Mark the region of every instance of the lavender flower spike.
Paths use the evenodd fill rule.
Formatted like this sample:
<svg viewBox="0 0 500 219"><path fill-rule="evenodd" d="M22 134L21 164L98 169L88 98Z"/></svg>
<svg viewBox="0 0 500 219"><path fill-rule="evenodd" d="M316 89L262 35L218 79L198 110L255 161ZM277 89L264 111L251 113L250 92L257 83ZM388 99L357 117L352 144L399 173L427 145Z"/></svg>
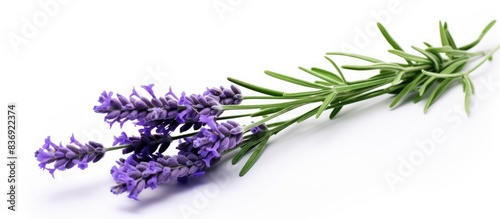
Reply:
<svg viewBox="0 0 500 219"><path fill-rule="evenodd" d="M209 167L219 160L221 154L233 148L241 142L243 137L243 128L237 123L233 121L229 121L219 124L216 123L213 116L206 116L202 115L200 119L202 122L208 125L211 129L202 128L198 134L192 137L185 138L183 142L178 145L177 149L179 149L179 154L190 153L198 154L208 167Z"/></svg>
<svg viewBox="0 0 500 219"><path fill-rule="evenodd" d="M181 96L179 100L179 105L186 106L186 109L179 113L177 121L184 124L180 129L181 132L190 129L192 126L196 131L206 124L200 121L200 116L213 116L217 117L223 113L223 110L218 106L223 105L236 105L241 103L243 98L240 90L232 84L230 88L223 88L225 87L207 89L202 95L198 95L194 94L188 96L184 92Z"/></svg>
<svg viewBox="0 0 500 219"><path fill-rule="evenodd" d="M243 97L240 89L234 85L230 85L230 89L222 87L219 88L215 88L207 89L203 95L209 95L217 99L220 104L225 105L237 105L241 103L243 99Z"/></svg>
<svg viewBox="0 0 500 219"><path fill-rule="evenodd" d="M106 114L105 119L112 126L116 121L122 125L127 121L136 121L136 124L146 127L147 132L154 128L160 128L165 133L167 133L174 130L178 125L175 120L178 113L178 104L177 99L171 91L164 96L158 97L157 98L152 89L153 84L141 87L150 94L151 98L147 98L139 95L134 88L133 91L129 98L128 98L118 93L114 98L112 92L107 93L103 92L98 100L101 104L94 107L94 111L98 113L102 113Z"/></svg>
<svg viewBox="0 0 500 219"><path fill-rule="evenodd" d="M61 144L57 145L51 141L49 136L45 139L45 143L40 149L35 152L35 156L40 163L39 166L43 169L47 169L52 176L54 177L55 170L63 171L67 169L70 169L77 165L81 170L87 168L89 162L97 162L102 159L106 151L104 147L101 144L91 141L86 144L83 144L76 140L73 135L70 139L71 142L65 147ZM47 164L55 163L52 168L47 168Z"/></svg>
<svg viewBox="0 0 500 219"><path fill-rule="evenodd" d="M148 188L155 189L159 183L171 180L177 180L184 183L189 177L197 177L203 175L206 168L205 164L195 154L191 154L170 156L165 156L159 155L155 158L147 157L143 158L134 154L125 159L116 162L120 165L112 167L111 173L117 185L111 187L111 192L115 194L120 194L125 192L129 193L128 197L138 201L138 196L143 190Z"/></svg>

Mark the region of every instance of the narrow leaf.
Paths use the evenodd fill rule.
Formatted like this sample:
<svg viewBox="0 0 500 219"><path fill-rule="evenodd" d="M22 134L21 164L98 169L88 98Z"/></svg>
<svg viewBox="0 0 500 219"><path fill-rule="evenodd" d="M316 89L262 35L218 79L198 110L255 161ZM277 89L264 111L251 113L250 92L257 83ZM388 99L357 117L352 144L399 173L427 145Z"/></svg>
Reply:
<svg viewBox="0 0 500 219"><path fill-rule="evenodd" d="M289 93L284 93L283 96L287 97L304 98L308 98L312 96L323 95L327 93L331 92L332 89L326 89L328 90L310 91L303 92Z"/></svg>
<svg viewBox="0 0 500 219"><path fill-rule="evenodd" d="M282 96L284 92L279 91L266 88L251 84L234 78L228 77L227 79L232 82L236 84L246 88L260 93L269 95L274 96Z"/></svg>
<svg viewBox="0 0 500 219"><path fill-rule="evenodd" d="M439 84L431 94L429 97L429 98L424 107L424 112L427 112L428 108L436 101L451 83L453 79L445 79Z"/></svg>
<svg viewBox="0 0 500 219"><path fill-rule="evenodd" d="M468 50L472 48L478 44L489 30L493 27L496 22L496 20L493 20L485 27L478 38L474 41L466 45L459 48L461 50Z"/></svg>
<svg viewBox="0 0 500 219"><path fill-rule="evenodd" d="M401 83L401 79L405 72L406 71L402 71L398 72L392 83L392 85L396 85L400 83Z"/></svg>
<svg viewBox="0 0 500 219"><path fill-rule="evenodd" d="M348 84L348 83L344 75L338 66L333 60L326 56L325 57L334 67L340 75L342 80L344 84Z"/></svg>
<svg viewBox="0 0 500 219"><path fill-rule="evenodd" d="M436 55L432 53L417 47L413 46L412 47L413 49L423 54L427 59L431 61L433 65L435 71L440 71L439 62L440 64L440 58L436 56Z"/></svg>
<svg viewBox="0 0 500 219"><path fill-rule="evenodd" d="M441 21L439 23L439 29L440 33L441 43L443 47L445 46L449 46L449 44L448 40L446 36L445 29Z"/></svg>
<svg viewBox="0 0 500 219"><path fill-rule="evenodd" d="M338 92L332 92L331 94L327 96L318 110L316 114L316 118L319 118L322 113L333 100L335 97L337 93Z"/></svg>
<svg viewBox="0 0 500 219"><path fill-rule="evenodd" d="M436 73L423 70L422 71L423 74L437 78L454 78L470 74L470 72L463 72L459 73L449 74Z"/></svg>
<svg viewBox="0 0 500 219"><path fill-rule="evenodd" d="M312 75L327 82L334 84L340 84L339 81L336 80L331 77L327 76L324 75L324 74L313 71L306 68L300 67L299 68L299 69Z"/></svg>
<svg viewBox="0 0 500 219"><path fill-rule="evenodd" d="M247 140L239 145L237 146L241 148L235 156L233 157L232 162L233 165L239 162L243 157L245 155L252 149L256 146L269 134L265 133L259 133L255 135L249 135L250 137L251 138Z"/></svg>
<svg viewBox="0 0 500 219"><path fill-rule="evenodd" d="M335 84L333 84L328 82L317 80L313 82L324 86L331 86Z"/></svg>
<svg viewBox="0 0 500 219"><path fill-rule="evenodd" d="M300 123L306 120L315 115L320 106L318 106L305 113L300 116L297 117L291 120L289 121L293 123L297 122L295 123Z"/></svg>
<svg viewBox="0 0 500 219"><path fill-rule="evenodd" d="M418 84L425 76L426 75L421 74L420 75L407 85L406 85L400 93L398 93L393 101L390 105L390 108L392 108L407 94L415 88Z"/></svg>
<svg viewBox="0 0 500 219"><path fill-rule="evenodd" d="M355 58L366 61L374 63L384 63L381 60L366 56L352 53L338 52L330 52L326 54L329 55L336 55L350 57Z"/></svg>
<svg viewBox="0 0 500 219"><path fill-rule="evenodd" d="M378 21L377 25L380 31L388 43L396 50L404 51L399 45L392 37L388 32L384 26L380 23ZM413 65L414 64L410 61L412 60L405 59L409 65Z"/></svg>
<svg viewBox="0 0 500 219"><path fill-rule="evenodd" d="M449 31L447 23L445 21L444 25L445 33L447 40L449 44L453 49L457 49L457 47L450 32Z"/></svg>
<svg viewBox="0 0 500 219"><path fill-rule="evenodd" d="M265 148L270 137L270 135L267 135L260 143L256 148L252 154L243 167L239 174L240 176L244 176L253 166L257 161L263 152Z"/></svg>
<svg viewBox="0 0 500 219"><path fill-rule="evenodd" d="M307 87L322 89L327 88L327 87L313 83L299 79L286 75L270 71L267 70L263 72L272 77L285 81L295 84Z"/></svg>
<svg viewBox="0 0 500 219"><path fill-rule="evenodd" d="M334 90L338 92L341 92L354 90L368 87L377 86L381 86L391 82L392 81L393 81L394 80L392 78L384 79L372 80L364 82L358 83L352 83L348 85L334 87Z"/></svg>
<svg viewBox="0 0 500 219"><path fill-rule="evenodd" d="M343 65L342 68L352 70L362 71L367 70L394 70L398 71L400 70L404 70L404 68L400 66L395 64L381 63L376 63L378 64L366 65Z"/></svg>
<svg viewBox="0 0 500 219"><path fill-rule="evenodd" d="M332 119L341 111L342 107L337 107L333 109L329 116L329 119Z"/></svg>
<svg viewBox="0 0 500 219"><path fill-rule="evenodd" d="M319 68L314 67L312 68L311 69L311 70L322 74L328 77L330 77L339 83L343 83L343 82L342 78L332 72Z"/></svg>
<svg viewBox="0 0 500 219"><path fill-rule="evenodd" d="M277 112L283 109L282 107L276 107L274 108L269 108L263 109L254 113L253 113L248 116L253 117L262 116Z"/></svg>
<svg viewBox="0 0 500 219"><path fill-rule="evenodd" d="M398 50L388 50L388 52L394 54L403 58L407 60L409 60L422 63L433 63L428 59L424 58L414 55Z"/></svg>
<svg viewBox="0 0 500 219"><path fill-rule="evenodd" d="M441 56L438 52L433 51L429 51L431 53L438 59L438 63L441 63L443 60ZM431 48L435 47L430 44L426 42L423 43L427 46L426 50L424 51L428 51L427 49L430 48Z"/></svg>

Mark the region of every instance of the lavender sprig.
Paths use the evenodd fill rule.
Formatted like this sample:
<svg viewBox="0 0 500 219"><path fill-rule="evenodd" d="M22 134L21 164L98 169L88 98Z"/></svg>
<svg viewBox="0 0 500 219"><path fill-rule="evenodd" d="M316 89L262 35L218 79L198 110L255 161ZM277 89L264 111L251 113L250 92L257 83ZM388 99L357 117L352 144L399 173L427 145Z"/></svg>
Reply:
<svg viewBox="0 0 500 219"><path fill-rule="evenodd" d="M306 73L315 77L317 81L308 81L288 75L265 70L267 75L280 80L307 88L308 90L289 92L267 88L232 78L227 78L231 82L262 94L255 96L243 96L239 88L232 84L230 88L211 88L200 94L187 95L183 93L179 97L170 90L165 96L157 97L152 89L153 85L141 86L150 94L150 98L139 95L135 88L128 98L122 95L113 96L113 92L103 92L99 98L100 105L94 107L94 112L106 114L105 119L111 126L117 122L122 126L126 121L132 121L139 128L139 136L129 136L124 132L115 138L114 147L106 148L94 141L83 145L72 137L70 144L65 147L55 144L47 138L44 146L35 153L41 168L46 169L53 175L55 170L64 170L77 166L85 170L89 162L96 162L103 157L106 152L121 149L124 154L130 154L127 159L120 159L110 172L117 184L110 189L115 194L128 193L128 197L138 200L138 195L146 188L155 189L159 183L171 180L186 182L188 178L203 175L207 169L219 162L222 156L227 156L232 151L239 149L234 155L232 161L233 165L250 154L240 173L241 177L250 170L264 152L270 137L295 124L304 121L314 116L319 117L326 111L331 110L329 118L333 119L347 105L387 94L396 95L390 107L394 107L411 92L416 93L414 101L418 102L427 96L424 112L428 109L455 80L461 80L465 97L466 112L470 113L469 104L474 88L470 74L492 57L500 46L491 50L476 52L468 51L479 43L496 21L487 25L477 40L460 47L456 45L446 23L440 23L439 28L441 46L434 46L425 42L426 48L412 47L419 55L411 54L403 50L383 26L378 24L379 29L392 48L389 52L403 59L402 63L385 61L363 55L339 52L327 53L326 59L333 66L334 72L318 68L298 68ZM341 69L355 71L374 71L378 74L363 80L348 81ZM369 62L365 65L344 65L339 67L329 56L345 56ZM299 108L308 108L307 112L283 121L276 121L277 118ZM168 147L179 139L176 155L165 155ZM256 122L242 126L233 119L248 117ZM482 58L477 64L467 70L464 68L476 58ZM244 100L260 100L254 104L239 105ZM241 114L222 115L228 111L245 111ZM191 133L174 136L171 134L177 131L182 133L193 129ZM45 166L54 163L53 169ZM268 103L262 101L273 101Z"/></svg>
<svg viewBox="0 0 500 219"><path fill-rule="evenodd" d="M158 185L160 183L172 180L176 180L184 182L190 177L197 177L203 175L206 168L204 162L200 160L198 156L193 154L187 154L185 155L161 156L161 155L155 158L145 158L134 155L129 156L128 158L117 161L118 166L113 166L111 173L114 179L117 184L111 188L111 192L115 194L120 194L125 192L129 193L128 197L139 201L138 196L142 191L144 189L150 188L154 190Z"/></svg>
<svg viewBox="0 0 500 219"><path fill-rule="evenodd" d="M122 127L124 123L128 121L135 121L136 125L144 126L144 131L149 134L152 129L157 128L157 132L159 132L167 134L176 129L179 124L176 120L179 108L177 97L175 95L171 90L163 96L157 98L152 89L153 84L146 86L141 86L150 94L151 98L147 98L138 94L135 88L129 98L119 94L113 97L113 92L108 92L104 91L99 98L100 105L94 106L94 111L97 113L102 113L106 114L105 119L111 126L117 121Z"/></svg>
<svg viewBox="0 0 500 219"><path fill-rule="evenodd" d="M53 177L56 170L64 171L64 170L73 168L75 166L83 170L87 168L90 162L96 163L104 157L106 150L101 144L91 141L85 144L83 144L76 140L73 135L70 139L70 144L63 146L61 143L58 145L51 141L50 136L45 139L45 143L40 149L35 152L35 156L40 163L39 167L43 169L47 169ZM53 163L52 169L46 166Z"/></svg>

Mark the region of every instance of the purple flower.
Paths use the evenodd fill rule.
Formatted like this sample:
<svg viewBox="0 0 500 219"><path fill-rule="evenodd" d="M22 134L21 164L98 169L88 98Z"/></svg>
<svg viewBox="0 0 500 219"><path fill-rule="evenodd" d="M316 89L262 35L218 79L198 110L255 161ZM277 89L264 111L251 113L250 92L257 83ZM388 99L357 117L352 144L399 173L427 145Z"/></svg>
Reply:
<svg viewBox="0 0 500 219"><path fill-rule="evenodd" d="M230 89L224 88L225 87L207 89L202 95L198 95L194 94L188 96L184 92L181 96L179 100L179 105L186 106L186 109L179 113L177 121L184 124L180 129L181 132L185 131L191 128L197 130L206 124L199 120L201 116L212 116L216 117L221 115L223 112L219 106L222 105L236 105L242 102L242 97L241 92L236 86L232 85Z"/></svg>
<svg viewBox="0 0 500 219"><path fill-rule="evenodd" d="M129 98L119 94L114 97L112 92L103 92L99 98L100 105L94 107L94 112L106 114L105 119L111 126L117 121L121 126L128 121L135 121L135 124L144 127L139 131L147 135L151 135L151 131L155 128L157 133L161 133L165 135L169 134L182 124L179 132L183 132L192 128L196 131L206 124L200 121L201 115L218 117L223 112L219 106L222 105L235 105L242 102L242 96L241 92L237 87L233 85L229 88L224 87L207 89L202 95L197 94L187 95L183 92L179 99L171 90L162 97L157 98L153 91L153 84L141 87L148 92L151 97L150 99L140 95L134 88Z"/></svg>
<svg viewBox="0 0 500 219"><path fill-rule="evenodd" d="M203 128L195 136L186 138L178 145L177 149L179 149L179 154L192 153L198 154L208 167L214 164L221 156L221 154L228 150L232 149L242 141L243 133L243 128L237 123L233 121L229 121L219 124L216 123L213 116L207 117L202 115L201 121L209 125L210 129Z"/></svg>
<svg viewBox="0 0 500 219"><path fill-rule="evenodd" d="M180 96L179 104L187 107L186 109L179 113L178 120L179 122L184 124L180 129L181 133L192 128L196 130L200 129L205 123L200 122L200 115L211 116L219 116L223 111L218 108L220 104L216 98L212 97L212 95L197 95L193 94L188 96L184 93Z"/></svg>
<svg viewBox="0 0 500 219"><path fill-rule="evenodd" d="M105 119L111 126L117 121L121 126L128 121L134 121L138 125L144 126L144 132L148 133L156 127L158 132L162 132L167 134L179 125L175 119L178 113L178 103L177 98L171 91L164 96L157 98L152 89L153 84L146 86L141 86L150 94L151 98L140 96L134 88L129 98L119 94L113 97L113 92L106 93L105 90L101 95L98 100L101 104L94 107L94 111L98 113L102 113L106 114Z"/></svg>
<svg viewBox="0 0 500 219"><path fill-rule="evenodd" d="M202 176L207 166L200 159L197 155L193 154L166 156L158 155L158 157L142 157L134 154L125 159L117 160L118 166L113 166L111 173L117 185L111 187L111 192L115 194L120 194L125 192L129 193L128 197L139 201L138 196L144 189L150 188L153 189L157 188L158 184L164 182L171 180L176 180L184 182L190 177Z"/></svg>
<svg viewBox="0 0 500 219"><path fill-rule="evenodd" d="M218 99L218 102L222 105L237 105L241 103L243 98L242 94L240 89L234 85L230 85L230 89L224 87L207 89L203 95L210 95L214 98Z"/></svg>
<svg viewBox="0 0 500 219"><path fill-rule="evenodd" d="M265 124L261 124L257 126L250 129L250 131L253 133L251 134L255 134L265 130L268 130L267 126Z"/></svg>
<svg viewBox="0 0 500 219"><path fill-rule="evenodd" d="M89 162L97 162L102 159L106 151L104 147L101 144L91 141L86 144L83 144L78 141L72 136L70 139L71 142L65 147L61 144L57 145L50 140L50 135L45 139L45 143L40 149L35 152L35 156L40 163L39 167L43 169L47 169L52 176L54 177L55 170L63 171L77 166L82 170L87 168ZM53 163L53 168L48 168L47 165Z"/></svg>

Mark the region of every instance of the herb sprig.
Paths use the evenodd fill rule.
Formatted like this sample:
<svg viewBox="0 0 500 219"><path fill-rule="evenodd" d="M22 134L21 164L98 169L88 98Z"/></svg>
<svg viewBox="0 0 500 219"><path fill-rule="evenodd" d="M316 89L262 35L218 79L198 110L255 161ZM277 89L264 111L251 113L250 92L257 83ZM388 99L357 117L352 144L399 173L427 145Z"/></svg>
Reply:
<svg viewBox="0 0 500 219"><path fill-rule="evenodd" d="M272 71L264 71L266 75L284 82L301 86L305 90L289 92L264 87L229 77L230 82L258 93L253 96L244 96L237 86L214 88L208 89L201 94L176 94L171 90L164 95L158 97L153 91L153 85L141 86L151 97L142 96L134 89L129 97L104 91L98 99L99 105L94 107L94 112L105 114L105 119L111 126L117 123L121 125L131 122L140 127L138 136L130 136L123 132L116 137L112 147L107 147L95 142L81 143L72 136L68 145L56 144L48 137L42 147L35 152L40 168L47 169L53 177L56 170L63 171L77 166L82 169L87 168L88 163L100 161L107 152L120 150L129 157L117 160L117 165L110 170L116 184L110 188L114 194L129 193L128 197L138 200L138 195L146 188L155 189L158 183L175 180L185 184L189 178L202 176L212 166L218 163L223 156L233 156L232 164L239 163L246 155L250 155L240 172L240 176L246 175L256 163L265 150L271 137L294 124L302 122L312 117L319 118L324 112L329 112L329 118L333 119L345 106L387 94L394 95L390 108L395 107L410 94L414 94L415 103L427 98L423 112L428 110L456 80L461 82L465 96L465 111L470 115L470 100L474 92L474 85L470 75L487 61L492 59L493 55L500 47L478 52L469 51L479 43L496 22L492 21L486 26L477 39L463 46L458 46L450 32L447 23L439 23L440 46L434 46L424 41L425 47L412 46L414 54L404 50L382 24L377 24L380 31L391 47L388 52L404 60L404 62L387 62L379 59L358 54L339 52L328 52L324 58L332 65L332 70L298 67L302 71L316 78L313 82L285 74ZM346 71L376 71L375 75L362 80L348 81L345 76ZM338 65L333 59L340 56L361 60L367 63L362 65ZM306 112L285 121L278 121L277 117L287 114L300 108L307 108ZM163 154L175 141L179 141L176 156ZM256 122L242 126L235 119L250 118ZM237 111L231 115L222 115L227 111Z"/></svg>

